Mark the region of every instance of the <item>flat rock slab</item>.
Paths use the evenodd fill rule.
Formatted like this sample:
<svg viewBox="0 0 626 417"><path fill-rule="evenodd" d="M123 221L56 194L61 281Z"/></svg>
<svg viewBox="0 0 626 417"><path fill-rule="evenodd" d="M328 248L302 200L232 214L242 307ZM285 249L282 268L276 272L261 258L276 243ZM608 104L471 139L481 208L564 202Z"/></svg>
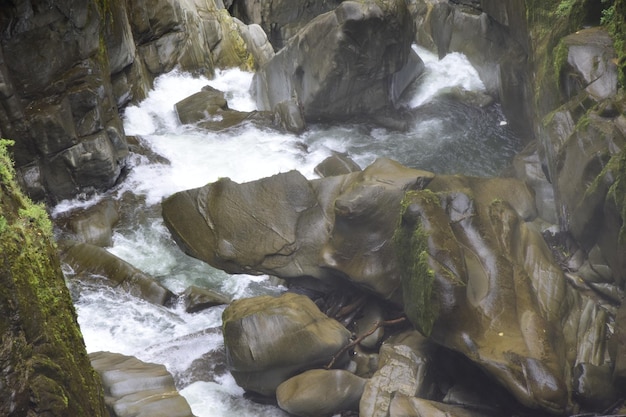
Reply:
<svg viewBox="0 0 626 417"><path fill-rule="evenodd" d="M194 417L190 407L185 398L180 395L176 389L173 377L163 365L144 362L134 357L110 352L96 352L89 355L93 367L102 379L105 392L105 401L112 417Z"/></svg>

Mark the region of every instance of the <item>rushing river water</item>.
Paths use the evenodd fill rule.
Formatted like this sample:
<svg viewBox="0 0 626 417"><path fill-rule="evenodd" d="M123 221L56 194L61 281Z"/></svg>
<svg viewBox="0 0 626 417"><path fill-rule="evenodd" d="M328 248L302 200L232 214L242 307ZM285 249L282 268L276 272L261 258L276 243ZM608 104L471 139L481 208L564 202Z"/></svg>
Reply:
<svg viewBox="0 0 626 417"><path fill-rule="evenodd" d="M198 91L207 84L226 92L230 108L241 110L253 110L255 106L247 91L253 74L235 70L221 72L212 80L175 72L159 77L149 97L138 105L127 108L124 117L126 134L138 136L146 147L169 162L136 154L130 155L132 168L124 182L108 194L120 199L123 208L122 219L116 227L111 252L155 277L175 293L181 293L191 284L212 288L234 298L278 293L284 290L266 277L232 276L186 256L174 244L160 217L160 202L175 192L204 185L225 176L241 183L297 168L308 178L315 178L314 167L334 151L345 152L363 168L380 156L389 157L409 166L436 172L491 176L505 169L518 148L518 141L507 129L506 123L497 106L484 109L440 98L451 86L480 93L484 88L476 72L462 55L451 54L440 61L428 51L416 48L428 68L406 100L407 106L420 109L409 131L400 133L373 126L361 125L310 126L304 134L294 135L247 126L224 133L212 133L180 125L172 107L176 102ZM96 280L88 284L70 284L88 352L103 350L133 355L145 361L163 363L175 377L178 386L198 417L255 416L285 416L273 406L255 404L243 398L243 392L228 374L215 379L190 374L194 361L222 347L221 336L202 330L220 326L223 306L188 315L182 306L167 308L156 306L104 285L99 285ZM62 202L52 211L54 215L95 203L104 196L96 196L88 201L75 200Z"/></svg>

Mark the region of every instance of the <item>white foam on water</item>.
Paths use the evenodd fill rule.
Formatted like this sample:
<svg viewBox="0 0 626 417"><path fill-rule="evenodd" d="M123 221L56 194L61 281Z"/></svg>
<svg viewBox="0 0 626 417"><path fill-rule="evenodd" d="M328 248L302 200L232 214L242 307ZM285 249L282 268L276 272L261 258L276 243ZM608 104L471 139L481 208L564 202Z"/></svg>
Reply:
<svg viewBox="0 0 626 417"><path fill-rule="evenodd" d="M227 374L222 377L218 382L196 382L181 390L180 392L187 400L194 414L198 417L287 417L290 415L273 406L264 405L258 404L243 398L243 391L235 382L231 375Z"/></svg>
<svg viewBox="0 0 626 417"><path fill-rule="evenodd" d="M417 52L425 65L425 70L419 81L419 86L408 101L409 106L413 108L417 107L431 100L444 90L453 87L458 87L468 91L485 92L485 87L476 70L471 64L465 55L460 53L449 53L440 60L437 55L422 47L413 44L413 49Z"/></svg>

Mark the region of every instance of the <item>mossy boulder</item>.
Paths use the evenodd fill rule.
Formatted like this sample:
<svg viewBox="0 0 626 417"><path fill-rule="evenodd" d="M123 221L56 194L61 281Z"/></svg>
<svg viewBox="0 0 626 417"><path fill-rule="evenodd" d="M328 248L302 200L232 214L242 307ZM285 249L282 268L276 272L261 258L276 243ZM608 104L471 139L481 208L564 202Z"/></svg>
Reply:
<svg viewBox="0 0 626 417"><path fill-rule="evenodd" d="M34 204L22 194L15 181L12 163L7 154L7 141L0 141L0 330L1 337L0 348L1 377L3 382L0 388L0 414L7 416L87 416L104 417L108 416L104 403L103 392L100 380L91 367L77 321L75 311L61 271L59 259L52 238L50 221L44 207Z"/></svg>
<svg viewBox="0 0 626 417"><path fill-rule="evenodd" d="M525 223L536 217L533 195L523 183L510 179L488 179L436 176L426 190L410 192L405 197L402 220L396 234L402 275L405 312L417 329L437 343L463 354L507 388L518 400L527 406L562 413L569 405L567 370L569 365L560 354L566 336L558 330L559 323L571 312L563 301L567 295L564 277L558 266L553 263L551 253L538 232Z"/></svg>

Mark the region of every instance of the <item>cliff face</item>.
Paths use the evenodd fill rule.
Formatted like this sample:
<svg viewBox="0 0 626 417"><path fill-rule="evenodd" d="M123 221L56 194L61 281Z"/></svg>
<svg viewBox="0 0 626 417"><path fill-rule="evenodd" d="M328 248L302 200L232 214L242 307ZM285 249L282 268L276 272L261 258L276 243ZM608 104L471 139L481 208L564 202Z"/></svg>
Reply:
<svg viewBox="0 0 626 417"><path fill-rule="evenodd" d="M55 246L52 242L51 225L44 208L34 204L21 193L14 178L14 172L7 151L8 141L0 140L0 376L0 414L4 416L107 416L104 404L103 394L99 379L91 367L77 322L73 305L61 271Z"/></svg>
<svg viewBox="0 0 626 417"><path fill-rule="evenodd" d="M219 2L200 0L179 1L171 0L142 1L98 0L79 1L75 0L17 0L0 3L0 131L2 136L16 141L12 150L19 179L27 194L37 200L57 201L85 193L106 190L115 184L124 169L128 146L119 113L126 104L143 99L157 76L177 68L210 76L215 68L231 67L253 68L271 48L264 34L233 19Z"/></svg>

